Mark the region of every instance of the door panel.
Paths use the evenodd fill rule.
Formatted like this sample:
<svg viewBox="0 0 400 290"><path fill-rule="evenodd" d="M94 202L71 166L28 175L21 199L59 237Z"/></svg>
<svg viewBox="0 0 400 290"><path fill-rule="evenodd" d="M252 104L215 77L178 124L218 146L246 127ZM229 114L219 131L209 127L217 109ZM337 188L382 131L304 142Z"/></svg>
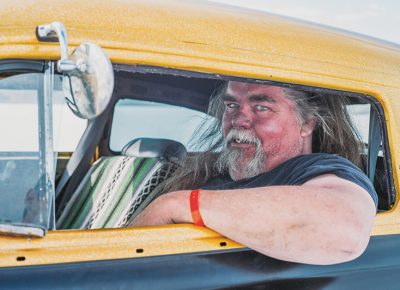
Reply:
<svg viewBox="0 0 400 290"><path fill-rule="evenodd" d="M13 267L0 269L0 284L2 288L22 289L28 287L32 289L117 289L227 289L231 288L242 289L390 289L399 289L397 283L393 280L400 271L400 256L397 251L400 240L400 235L389 235L373 237L365 253L359 258L351 262L328 266L320 266L306 265L281 261L264 256L256 252L246 249L179 255L93 262L74 263L44 266Z"/></svg>

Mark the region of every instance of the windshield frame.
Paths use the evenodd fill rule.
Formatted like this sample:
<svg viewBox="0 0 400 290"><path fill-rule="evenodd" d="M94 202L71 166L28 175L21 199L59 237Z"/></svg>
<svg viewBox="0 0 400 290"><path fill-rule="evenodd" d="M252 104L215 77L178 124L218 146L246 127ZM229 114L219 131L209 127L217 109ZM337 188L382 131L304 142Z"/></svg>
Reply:
<svg viewBox="0 0 400 290"><path fill-rule="evenodd" d="M37 132L39 144L38 157L38 192L34 193L36 198L41 201L37 204L33 203L28 203L24 210L28 211L37 212L37 222L27 223L10 221L10 223L4 222L0 224L0 235L9 235L35 237L43 237L49 229L53 229L55 224L54 219L54 196L55 188L54 184L55 170L55 159L53 141L52 101L54 74L54 62L50 61L12 60L2 60L0 63L0 73L36 73L43 74L42 82L37 89L38 95L37 109L38 117L38 130Z"/></svg>

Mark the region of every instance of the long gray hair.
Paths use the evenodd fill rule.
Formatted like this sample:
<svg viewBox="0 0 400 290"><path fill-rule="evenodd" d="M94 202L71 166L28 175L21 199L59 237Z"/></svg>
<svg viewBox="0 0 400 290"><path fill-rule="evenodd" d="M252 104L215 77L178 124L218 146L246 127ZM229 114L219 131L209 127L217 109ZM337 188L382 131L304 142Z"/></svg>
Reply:
<svg viewBox="0 0 400 290"><path fill-rule="evenodd" d="M315 120L316 124L312 138L312 152L316 153L321 152L335 154L339 155L348 159L359 167L361 162L360 157L362 145L361 139L355 128L347 111L346 106L349 102L348 98L344 96L340 96L323 92L314 92L303 89L295 89L287 87L282 88L287 97L295 103L299 124L303 124L311 118ZM222 132L222 119L225 107L222 98L226 91L228 83L224 83L212 96L209 106L208 114L215 117L213 124L202 124L194 134L190 144L195 144L206 151L189 155L182 168L178 169L175 175L167 181L163 191L167 192L186 189L196 188L207 182L209 179L221 174L214 166L219 156L218 150L223 146L224 142Z"/></svg>

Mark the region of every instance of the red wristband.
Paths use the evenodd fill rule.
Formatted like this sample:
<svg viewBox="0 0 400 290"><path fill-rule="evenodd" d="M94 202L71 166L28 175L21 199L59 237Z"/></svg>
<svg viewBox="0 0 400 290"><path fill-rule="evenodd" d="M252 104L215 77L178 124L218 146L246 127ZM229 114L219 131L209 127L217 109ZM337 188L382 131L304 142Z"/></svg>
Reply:
<svg viewBox="0 0 400 290"><path fill-rule="evenodd" d="M205 225L201 216L199 208L199 195L200 189L194 189L196 190L192 190L190 194L190 208L194 225L199 226L205 226Z"/></svg>

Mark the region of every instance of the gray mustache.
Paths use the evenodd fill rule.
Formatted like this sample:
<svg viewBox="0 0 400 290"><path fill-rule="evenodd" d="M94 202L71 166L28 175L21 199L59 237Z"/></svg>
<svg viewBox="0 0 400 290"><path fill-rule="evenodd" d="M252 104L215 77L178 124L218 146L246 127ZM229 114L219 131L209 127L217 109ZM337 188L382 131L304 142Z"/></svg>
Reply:
<svg viewBox="0 0 400 290"><path fill-rule="evenodd" d="M231 129L225 138L225 145L223 149L220 153L217 160L214 165L216 171L222 174L228 172L233 180L237 180L245 178L250 178L264 172L264 166L266 157L262 149L262 144L260 139L256 137L252 131L248 130ZM245 164L239 162L243 152L228 146L228 144L234 140L238 140L256 145L255 155Z"/></svg>
<svg viewBox="0 0 400 290"><path fill-rule="evenodd" d="M240 140L238 141L248 143L252 143L257 145L257 147L261 145L261 141L250 131L249 130L245 130L231 129L227 135L225 139L225 141L226 145L236 140Z"/></svg>

